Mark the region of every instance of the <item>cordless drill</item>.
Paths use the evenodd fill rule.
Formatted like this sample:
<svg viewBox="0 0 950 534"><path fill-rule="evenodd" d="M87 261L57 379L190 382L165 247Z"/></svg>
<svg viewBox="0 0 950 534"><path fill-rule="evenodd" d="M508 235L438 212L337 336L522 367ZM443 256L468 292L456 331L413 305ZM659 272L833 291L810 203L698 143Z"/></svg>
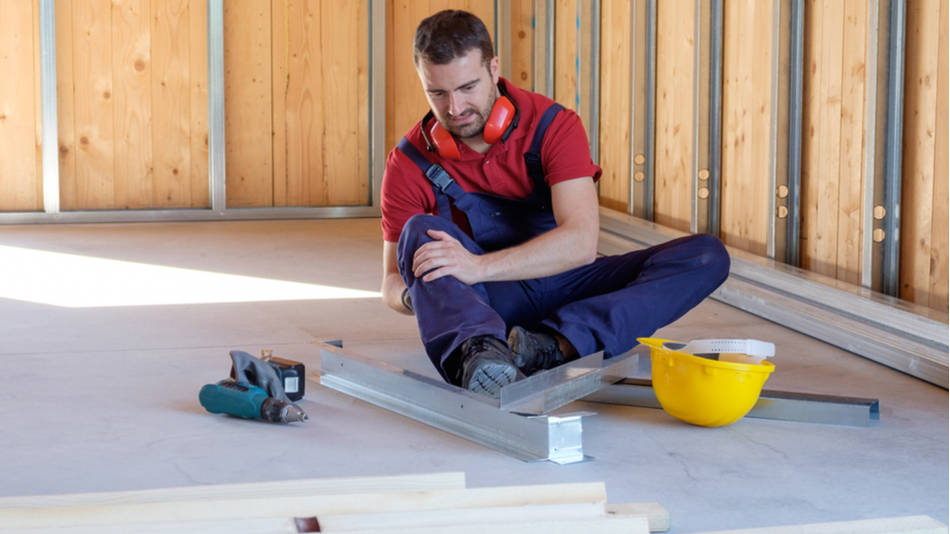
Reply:
<svg viewBox="0 0 950 534"><path fill-rule="evenodd" d="M206 410L212 413L221 413L249 419L260 419L277 423L285 423L308 420L306 413L293 402L304 397L304 367L302 363L273 357L270 350L262 351L263 359L259 359L243 351L234 350L229 353L233 362L230 377L215 384L208 384L202 387L199 393L199 401Z"/></svg>
<svg viewBox="0 0 950 534"><path fill-rule="evenodd" d="M199 393L199 401L206 410L212 413L223 413L249 419L260 419L277 423L286 423L300 421L305 421L309 418L301 409L294 404L269 396L265 390L257 386L229 378L222 380L216 384L208 384L202 387Z"/></svg>

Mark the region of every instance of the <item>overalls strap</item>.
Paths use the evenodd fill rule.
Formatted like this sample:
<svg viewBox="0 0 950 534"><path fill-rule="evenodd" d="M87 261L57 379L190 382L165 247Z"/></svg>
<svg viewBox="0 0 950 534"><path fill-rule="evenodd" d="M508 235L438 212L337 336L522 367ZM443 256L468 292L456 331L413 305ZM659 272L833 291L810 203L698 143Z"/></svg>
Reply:
<svg viewBox="0 0 950 534"><path fill-rule="evenodd" d="M565 108L561 105L555 102L545 110L538 124L528 152L524 154L524 158L528 174L532 180L535 192L544 191L547 186L544 179L544 170L541 161L541 150L544 137L547 129L557 114Z"/></svg>
<svg viewBox="0 0 950 534"><path fill-rule="evenodd" d="M461 188L447 172L443 167L426 159L418 149L404 137L399 142L397 147L417 165L431 183L435 192L439 215L451 221L451 211L449 197L457 202L465 192Z"/></svg>

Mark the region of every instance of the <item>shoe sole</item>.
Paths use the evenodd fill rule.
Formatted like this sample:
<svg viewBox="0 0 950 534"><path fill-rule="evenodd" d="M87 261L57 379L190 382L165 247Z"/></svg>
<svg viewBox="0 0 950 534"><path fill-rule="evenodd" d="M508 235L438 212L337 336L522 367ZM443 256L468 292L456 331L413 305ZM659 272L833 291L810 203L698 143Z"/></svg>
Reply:
<svg viewBox="0 0 950 534"><path fill-rule="evenodd" d="M513 365L497 362L487 362L475 369L469 382L468 389L473 392L487 395L496 398L500 396L501 388L515 381L517 376L517 368Z"/></svg>

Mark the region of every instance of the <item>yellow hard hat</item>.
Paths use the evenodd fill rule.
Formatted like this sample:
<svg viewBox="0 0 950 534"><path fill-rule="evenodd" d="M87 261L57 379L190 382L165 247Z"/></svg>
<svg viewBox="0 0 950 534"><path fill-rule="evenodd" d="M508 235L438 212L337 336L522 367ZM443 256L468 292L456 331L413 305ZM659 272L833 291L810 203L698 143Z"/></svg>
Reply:
<svg viewBox="0 0 950 534"><path fill-rule="evenodd" d="M695 425L713 427L731 424L746 415L756 403L765 382L775 367L767 361L744 357L709 359L678 350L687 347L684 343L656 338L638 338L639 342L650 347L652 366L652 382L656 396L664 410L672 416ZM744 361L751 363L738 363Z"/></svg>

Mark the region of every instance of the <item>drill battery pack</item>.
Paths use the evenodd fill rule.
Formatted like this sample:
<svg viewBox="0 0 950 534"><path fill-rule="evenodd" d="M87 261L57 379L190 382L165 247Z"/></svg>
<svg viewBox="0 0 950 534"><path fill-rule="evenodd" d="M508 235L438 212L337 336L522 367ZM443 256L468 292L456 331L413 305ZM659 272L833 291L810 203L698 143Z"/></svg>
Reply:
<svg viewBox="0 0 950 534"><path fill-rule="evenodd" d="M274 368L283 385L286 394L293 403L303 398L305 393L305 368L303 363L278 357L271 356L270 351L262 351L262 359Z"/></svg>

